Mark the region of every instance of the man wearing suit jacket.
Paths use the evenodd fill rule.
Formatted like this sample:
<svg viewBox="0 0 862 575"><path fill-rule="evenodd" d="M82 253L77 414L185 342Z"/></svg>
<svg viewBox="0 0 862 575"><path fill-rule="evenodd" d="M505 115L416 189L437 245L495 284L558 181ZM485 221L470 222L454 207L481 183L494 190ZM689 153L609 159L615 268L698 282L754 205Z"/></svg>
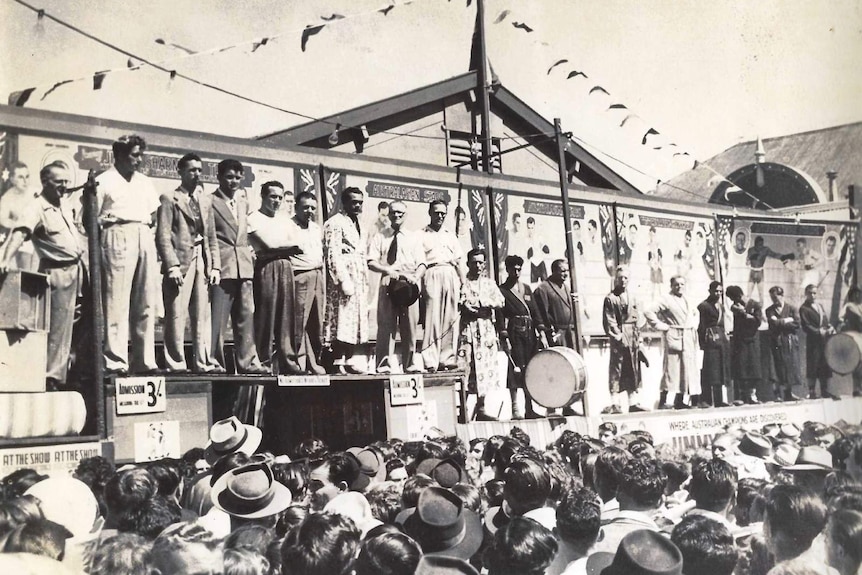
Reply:
<svg viewBox="0 0 862 575"><path fill-rule="evenodd" d="M204 193L201 185L202 161L198 155L189 152L176 163L182 184L175 190L161 195L157 219L156 246L162 263L163 281L162 288L165 312L164 333L165 367L170 372L187 372L184 350L184 333L187 314L190 318L193 344L192 369L197 373L216 373L224 371L212 360L211 319L209 305L208 284L216 285L220 278L220 260L215 231L211 197Z"/></svg>
<svg viewBox="0 0 862 575"><path fill-rule="evenodd" d="M699 318L698 333L699 344L703 352L703 361L701 375L702 402L717 407L727 407L723 400L723 387L727 385L729 377L729 342L725 329L723 304L721 300L722 286L719 281L712 281L709 286L709 297L698 305Z"/></svg>
<svg viewBox="0 0 862 575"><path fill-rule="evenodd" d="M754 398L754 392L757 382L762 378L760 345L758 334L759 327L764 320L762 308L759 302L753 299L746 301L741 287L733 285L725 289L725 294L732 303L730 309L733 315L733 331L731 339L732 375L734 387L734 405L751 404L760 404L758 400Z"/></svg>
<svg viewBox="0 0 862 575"><path fill-rule="evenodd" d="M253 338L253 317L254 313L253 284L254 267L247 232L248 205L245 190L241 188L244 171L242 164L234 159L225 159L218 164L217 173L219 187L212 196L215 229L221 266L220 282L214 285L212 291L212 339L214 343L214 358L223 369L226 365L224 354L224 332L229 316L232 320L236 373L263 374L269 373L260 363Z"/></svg>
<svg viewBox="0 0 862 575"><path fill-rule="evenodd" d="M773 304L767 308L765 313L768 323L776 378L775 401L795 401L801 399L792 393L793 386L801 383L801 376L798 332L800 327L799 316L796 307L784 301L784 289L779 286L774 286L768 291Z"/></svg>
<svg viewBox="0 0 862 575"><path fill-rule="evenodd" d="M801 326L806 335L806 369L809 391L808 399L816 399L816 381L820 380L822 397L837 400L841 398L830 392L828 388L832 372L826 361L824 350L827 338L835 332L823 307L816 299L818 294L818 286L809 283L805 288L805 300L799 309Z"/></svg>

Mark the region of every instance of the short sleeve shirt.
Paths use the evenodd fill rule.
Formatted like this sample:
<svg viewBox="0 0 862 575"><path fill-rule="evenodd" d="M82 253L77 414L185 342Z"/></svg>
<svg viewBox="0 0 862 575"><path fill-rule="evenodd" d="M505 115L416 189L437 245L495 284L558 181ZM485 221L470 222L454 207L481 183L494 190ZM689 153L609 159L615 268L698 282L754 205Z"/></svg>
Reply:
<svg viewBox="0 0 862 575"><path fill-rule="evenodd" d="M81 256L82 250L72 214L67 212L62 206L55 206L40 196L28 205L16 229L24 229L30 234L30 238L39 256L54 263L75 263Z"/></svg>
<svg viewBox="0 0 862 575"><path fill-rule="evenodd" d="M99 222L103 224L135 222L149 224L152 220L152 215L159 207L159 196L150 178L136 171L129 182L113 167L112 167L105 172L98 176L97 198L99 207Z"/></svg>

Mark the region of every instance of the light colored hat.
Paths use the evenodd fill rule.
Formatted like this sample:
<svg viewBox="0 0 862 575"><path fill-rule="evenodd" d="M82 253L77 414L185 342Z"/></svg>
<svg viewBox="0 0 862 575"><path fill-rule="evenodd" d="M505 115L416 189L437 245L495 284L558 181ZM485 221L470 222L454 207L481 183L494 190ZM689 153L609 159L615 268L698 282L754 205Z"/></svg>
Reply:
<svg viewBox="0 0 862 575"><path fill-rule="evenodd" d="M789 471L822 471L826 472L833 471L833 461L831 453L823 447L817 446L808 446L800 449L795 464L785 467L784 470Z"/></svg>
<svg viewBox="0 0 862 575"><path fill-rule="evenodd" d="M249 456L253 454L260 445L262 438L262 431L257 427L241 423L235 415L230 418L218 421L211 427L209 435L209 442L205 449L205 458L210 465L214 464L221 457L237 452L242 452Z"/></svg>
<svg viewBox="0 0 862 575"><path fill-rule="evenodd" d="M354 492L344 492L331 499L325 506L323 511L334 513L350 518L362 532L362 538L371 529L383 523L374 517L369 503L367 499L362 493Z"/></svg>
<svg viewBox="0 0 862 575"><path fill-rule="evenodd" d="M39 500L39 505L46 519L64 526L77 538L85 537L93 530L94 524L99 515L99 507L95 496L87 485L81 481L70 476L57 476L46 479L31 486L24 494L33 496Z"/></svg>

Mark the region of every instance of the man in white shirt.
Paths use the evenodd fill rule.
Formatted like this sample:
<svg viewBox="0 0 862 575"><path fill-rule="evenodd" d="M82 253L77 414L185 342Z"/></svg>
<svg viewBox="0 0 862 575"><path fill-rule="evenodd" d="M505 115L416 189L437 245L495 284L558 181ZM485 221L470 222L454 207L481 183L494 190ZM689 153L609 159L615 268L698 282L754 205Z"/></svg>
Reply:
<svg viewBox="0 0 862 575"><path fill-rule="evenodd" d="M142 373L157 371L154 346L155 314L158 294L156 252L153 231L156 210L159 206L159 197L150 179L138 171L142 167L146 141L137 135L121 136L112 146L115 165L97 177L98 186L96 194L98 220L102 230L101 240L103 261L106 335L104 349L106 372L115 374ZM131 359L128 353L131 334Z"/></svg>

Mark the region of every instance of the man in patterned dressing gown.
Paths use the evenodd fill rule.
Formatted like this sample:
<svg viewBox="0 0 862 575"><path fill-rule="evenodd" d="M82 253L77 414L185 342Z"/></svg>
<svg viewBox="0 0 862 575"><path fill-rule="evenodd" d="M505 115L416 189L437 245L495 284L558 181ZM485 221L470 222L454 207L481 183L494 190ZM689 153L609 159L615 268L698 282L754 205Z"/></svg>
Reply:
<svg viewBox="0 0 862 575"><path fill-rule="evenodd" d="M497 335L494 323L494 310L503 307L504 299L496 284L489 278L484 275L486 263L486 255L484 249L473 249L468 252L467 259L468 270L466 279L461 288L460 303L462 324L458 356L463 368L476 386L477 402L474 417L480 421L493 421L497 419L485 412L485 395L491 389L499 387L500 383L499 367L497 353L499 349Z"/></svg>
<svg viewBox="0 0 862 575"><path fill-rule="evenodd" d="M355 346L368 341L368 312L366 250L367 242L358 220L363 208L363 192L355 187L347 187L341 193L342 209L324 224L324 255L327 272L325 335L324 339L331 346L333 358L333 374L366 373L366 369L349 361L353 357Z"/></svg>

